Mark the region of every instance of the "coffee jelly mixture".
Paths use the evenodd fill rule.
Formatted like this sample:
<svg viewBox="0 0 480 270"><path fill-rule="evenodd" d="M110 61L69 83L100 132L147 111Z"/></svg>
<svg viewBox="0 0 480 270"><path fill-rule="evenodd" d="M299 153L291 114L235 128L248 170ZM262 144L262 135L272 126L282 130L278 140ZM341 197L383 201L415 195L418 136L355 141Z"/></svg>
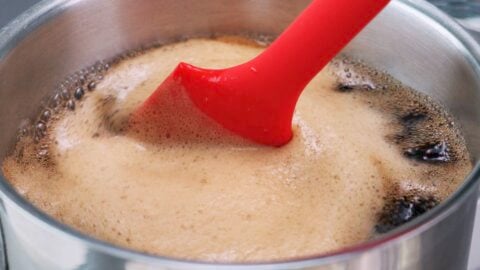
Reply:
<svg viewBox="0 0 480 270"><path fill-rule="evenodd" d="M293 124L294 138L290 143L280 148L261 146L244 140L224 130L199 113L195 122L185 119L189 126L170 134L168 126L148 125L129 121L131 112L153 92L180 61L208 68L223 68L244 62L260 53L264 48L252 41L228 38L216 39L194 39L127 54L77 73L61 84L37 118L21 128L14 151L3 163L3 172L16 190L36 206L60 221L84 233L117 245L153 254L178 258L228 262L245 262L277 260L321 254L365 241L405 223L434 207L456 190L472 167L464 141L451 117L433 101L405 86L388 75L345 58L333 60L309 85L299 100Z"/></svg>

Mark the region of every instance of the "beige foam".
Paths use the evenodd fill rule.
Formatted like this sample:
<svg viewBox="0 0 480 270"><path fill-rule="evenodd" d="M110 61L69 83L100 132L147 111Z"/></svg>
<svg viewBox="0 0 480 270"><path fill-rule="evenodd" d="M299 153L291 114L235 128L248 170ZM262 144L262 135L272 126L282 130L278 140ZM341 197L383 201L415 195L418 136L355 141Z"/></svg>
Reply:
<svg viewBox="0 0 480 270"><path fill-rule="evenodd" d="M128 116L168 75L180 60L208 68L220 68L242 63L260 53L263 49L245 44L198 39L162 47L121 63L113 68L93 93L73 112L68 112L56 122L50 132L53 142L50 146L54 167L35 165L23 166L11 157L4 162L3 170L12 184L33 203L51 215L83 232L118 245L159 255L202 260L236 262L276 260L324 253L367 240L370 236L391 184L400 183L435 192L438 185L426 185L425 171L432 166L423 164L412 165L386 137L391 130L391 117L373 109L355 95L349 95L334 90L337 79L328 67L311 82L299 101L295 117L293 141L281 148L269 148L236 139L227 131L215 141L162 139L158 140L143 140L134 134L110 129L118 123L121 128ZM450 175L458 183L470 168L465 165Z"/></svg>

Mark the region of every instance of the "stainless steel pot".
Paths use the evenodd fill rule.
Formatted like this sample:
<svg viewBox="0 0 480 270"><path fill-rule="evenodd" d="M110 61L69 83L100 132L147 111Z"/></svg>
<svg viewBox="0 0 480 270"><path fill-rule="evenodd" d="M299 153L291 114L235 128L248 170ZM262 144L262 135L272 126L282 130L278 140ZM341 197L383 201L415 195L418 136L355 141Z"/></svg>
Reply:
<svg viewBox="0 0 480 270"><path fill-rule="evenodd" d="M47 0L37 5L0 32L0 159L5 156L21 120L32 115L42 98L65 76L96 61L111 57L127 49L154 42L167 42L181 37L216 34L278 34L308 4L309 0L182 0L115 0ZM215 265L156 257L116 247L81 234L57 222L34 208L13 190L0 175L0 212L3 243L0 263L14 270L23 269L47 270L58 269L129 269L195 269L218 268L259 269L423 269L466 269L480 176L478 165L461 188L445 203L409 224L375 240L331 254L280 262L240 265ZM477 163L480 153L480 85L479 46L461 28L445 15L423 1L396 0L343 52L391 73L407 84L430 95L445 105L459 120L463 127L472 156Z"/></svg>

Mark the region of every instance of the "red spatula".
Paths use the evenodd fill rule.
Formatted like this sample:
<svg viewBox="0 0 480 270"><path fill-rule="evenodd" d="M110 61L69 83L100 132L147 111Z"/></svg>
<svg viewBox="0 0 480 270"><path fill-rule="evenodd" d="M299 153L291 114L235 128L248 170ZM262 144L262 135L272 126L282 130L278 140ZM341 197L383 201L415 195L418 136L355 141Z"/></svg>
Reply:
<svg viewBox="0 0 480 270"><path fill-rule="evenodd" d="M314 0L302 14L286 29L284 33L261 54L253 60L235 67L218 70L203 69L181 62L174 71L142 105L137 111L154 110L162 110L162 92L182 88L198 109L224 127L239 135L259 143L274 146L280 146L287 143L292 137L292 119L296 103L302 91L314 76L372 20L387 4L390 0Z"/></svg>

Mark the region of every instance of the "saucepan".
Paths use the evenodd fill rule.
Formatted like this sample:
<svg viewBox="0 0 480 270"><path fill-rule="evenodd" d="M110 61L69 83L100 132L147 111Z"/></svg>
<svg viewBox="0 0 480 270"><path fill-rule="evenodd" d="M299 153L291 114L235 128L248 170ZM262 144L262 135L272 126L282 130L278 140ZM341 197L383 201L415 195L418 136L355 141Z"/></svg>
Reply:
<svg viewBox="0 0 480 270"><path fill-rule="evenodd" d="M97 61L110 58L126 50L156 43L165 43L187 37L230 34L241 35L276 36L308 5L309 0L114 0L44 0L12 22L0 32L0 160L10 151L20 122L36 113L39 102L65 77ZM424 215L389 233L361 244L328 254L273 262L266 261L253 264L215 264L154 256L114 246L92 238L61 224L32 206L13 189L0 174L0 212L1 226L0 265L6 269L23 270L87 269L91 270L118 269L267 269L358 269L411 270L466 269L479 190L480 169L477 165L452 197ZM342 52L389 73L406 84L427 94L445 106L462 126L474 164L479 160L480 150L480 47L466 31L452 19L424 1L395 0Z"/></svg>

